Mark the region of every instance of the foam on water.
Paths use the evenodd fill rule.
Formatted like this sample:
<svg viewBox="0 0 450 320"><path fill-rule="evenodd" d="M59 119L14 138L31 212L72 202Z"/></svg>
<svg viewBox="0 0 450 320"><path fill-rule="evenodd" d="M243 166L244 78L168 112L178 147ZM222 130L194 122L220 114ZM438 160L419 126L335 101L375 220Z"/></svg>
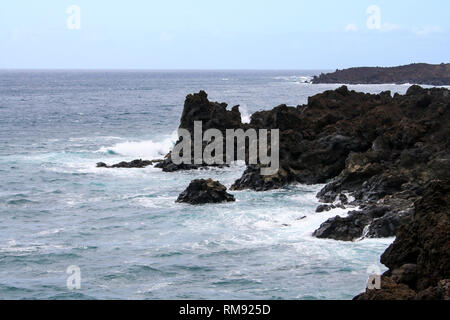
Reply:
<svg viewBox="0 0 450 320"><path fill-rule="evenodd" d="M161 159L171 150L175 143L178 137L177 132L175 131L168 137L161 141L145 140L147 141L131 141L121 142L114 145L110 147L101 147L97 152L115 154L125 156L129 156L137 158L148 159Z"/></svg>
<svg viewBox="0 0 450 320"><path fill-rule="evenodd" d="M313 78L312 76L308 76L300 75L301 76L296 75L294 76L282 76L274 77L275 80L281 80L293 83L301 84L306 83L310 83Z"/></svg>
<svg viewBox="0 0 450 320"><path fill-rule="evenodd" d="M250 114L246 105L240 105L239 109L241 113L241 119L242 123L250 123L251 119L251 114Z"/></svg>

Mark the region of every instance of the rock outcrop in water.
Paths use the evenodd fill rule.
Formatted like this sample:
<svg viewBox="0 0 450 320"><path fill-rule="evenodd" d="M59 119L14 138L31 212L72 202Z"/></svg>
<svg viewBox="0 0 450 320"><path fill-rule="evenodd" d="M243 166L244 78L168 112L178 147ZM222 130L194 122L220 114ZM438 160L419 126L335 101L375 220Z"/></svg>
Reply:
<svg viewBox="0 0 450 320"><path fill-rule="evenodd" d="M433 299L441 299L450 300L450 180L436 180L427 184L423 195L414 205L415 212L411 222L400 227L395 241L385 252L381 258L381 262L386 265L389 269L383 276L381 280L381 290L368 290L354 298L359 300L414 299L426 300Z"/></svg>
<svg viewBox="0 0 450 320"><path fill-rule="evenodd" d="M123 161L121 162L110 166L103 162L99 162L96 166L100 168L142 168L155 164L162 162L164 160L147 160L137 159L129 162Z"/></svg>
<svg viewBox="0 0 450 320"><path fill-rule="evenodd" d="M230 202L235 200L234 196L226 192L227 188L218 182L211 179L197 179L192 181L189 185L186 190L181 193L176 201L180 203L187 203L195 205L199 204L212 203Z"/></svg>
<svg viewBox="0 0 450 320"><path fill-rule="evenodd" d="M329 219L320 226L313 234L317 238L329 238L337 240L348 241L359 239L363 237L376 238L380 238L393 236L399 226L409 222L412 214L412 210L404 212L400 211L395 207L371 205L363 205L364 209L356 211L350 211L347 217L343 218L339 216Z"/></svg>
<svg viewBox="0 0 450 320"><path fill-rule="evenodd" d="M227 110L227 103L210 102L205 91L200 91L199 93L193 94L189 94L186 98L180 122L179 128L186 129L192 134L194 131L194 121L202 121L202 130L203 132L209 129L219 129L225 136L225 129L236 129L245 127L241 120L241 115L239 110L239 106L234 106L231 110ZM164 161L155 166L166 172L172 172L180 170L190 170L208 166L205 164L176 164L172 162L171 155L170 153L165 157ZM176 142L179 143L180 139Z"/></svg>
<svg viewBox="0 0 450 320"><path fill-rule="evenodd" d="M402 84L406 83L417 84L442 86L443 85L450 85L450 64L446 64L434 65L421 63L419 64L413 64L395 67L367 67L351 68L337 71L332 73L322 74L313 78L312 83L330 83L353 84L382 84L391 83Z"/></svg>

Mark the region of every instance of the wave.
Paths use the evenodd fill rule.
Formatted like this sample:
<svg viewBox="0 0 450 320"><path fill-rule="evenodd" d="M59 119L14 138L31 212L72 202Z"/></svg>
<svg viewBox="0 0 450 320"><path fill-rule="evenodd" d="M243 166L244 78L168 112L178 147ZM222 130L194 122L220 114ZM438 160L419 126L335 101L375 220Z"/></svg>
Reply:
<svg viewBox="0 0 450 320"><path fill-rule="evenodd" d="M36 202L26 199L13 199L15 200L11 200L7 201L7 204L10 205L18 205L16 206L23 205L32 204Z"/></svg>
<svg viewBox="0 0 450 320"><path fill-rule="evenodd" d="M247 106L244 104L243 104L239 106L239 110L241 113L241 117L242 123L250 123L251 119L251 115L248 110Z"/></svg>
<svg viewBox="0 0 450 320"><path fill-rule="evenodd" d="M155 159L164 157L172 148L177 140L178 136L176 130L170 136L160 141L147 140L139 141L131 141L121 142L109 147L102 147L96 152L106 153L114 155L129 156L135 158Z"/></svg>
<svg viewBox="0 0 450 320"><path fill-rule="evenodd" d="M19 244L13 239L7 242L6 246L4 246L0 247L0 252L3 253L26 253L39 251L44 252L49 252L51 251L65 249L65 247L58 245L33 244L25 245Z"/></svg>
<svg viewBox="0 0 450 320"><path fill-rule="evenodd" d="M296 83L310 83L313 78L312 76L277 76L279 77L274 77L275 80L281 80Z"/></svg>

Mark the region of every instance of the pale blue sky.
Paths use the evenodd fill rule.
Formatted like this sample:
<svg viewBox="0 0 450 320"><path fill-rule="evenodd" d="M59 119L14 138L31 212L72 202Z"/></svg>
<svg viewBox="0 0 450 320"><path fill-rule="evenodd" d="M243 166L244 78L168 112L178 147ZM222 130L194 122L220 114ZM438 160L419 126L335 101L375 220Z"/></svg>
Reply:
<svg viewBox="0 0 450 320"><path fill-rule="evenodd" d="M388 1L380 0L305 1L297 0L239 0L198 0L178 0L158 1L130 0L126 1L102 0L12 0L0 2L0 68L56 68L133 69L330 69L354 66L398 65L414 62L426 62L433 63L450 62L450 2L446 0L431 0L427 1L403 0ZM81 29L71 31L66 24L69 15L65 10L71 5L78 5L81 9ZM367 29L366 22L369 16L365 10L371 5L377 5L381 11L381 29Z"/></svg>

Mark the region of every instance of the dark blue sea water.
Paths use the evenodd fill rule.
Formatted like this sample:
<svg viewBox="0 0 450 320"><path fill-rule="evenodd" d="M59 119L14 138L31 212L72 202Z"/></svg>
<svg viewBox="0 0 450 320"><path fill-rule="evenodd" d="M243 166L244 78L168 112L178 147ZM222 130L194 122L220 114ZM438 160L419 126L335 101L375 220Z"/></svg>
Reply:
<svg viewBox="0 0 450 320"><path fill-rule="evenodd" d="M236 203L194 207L173 202L193 178L210 177L230 186L245 168L238 164L226 169L165 173L156 168L136 169L104 169L95 167L96 161L114 163L124 160L161 158L173 145L185 96L202 89L207 91L210 99L240 105L245 119L256 110L268 109L283 103L294 105L306 103L307 97L338 85L305 85L304 78L317 73L313 71L125 71L0 71L0 299L226 299L349 299L364 289L369 266L376 265L382 269L378 257L394 239L364 240L350 243L315 239L310 235L326 218L347 213L340 209L325 213L314 213L317 202L315 195L321 186L296 185L280 190L258 193L250 191L234 192ZM405 93L408 85L358 85L349 88L369 92L391 91ZM66 269L72 264L81 269L81 289L68 290Z"/></svg>

